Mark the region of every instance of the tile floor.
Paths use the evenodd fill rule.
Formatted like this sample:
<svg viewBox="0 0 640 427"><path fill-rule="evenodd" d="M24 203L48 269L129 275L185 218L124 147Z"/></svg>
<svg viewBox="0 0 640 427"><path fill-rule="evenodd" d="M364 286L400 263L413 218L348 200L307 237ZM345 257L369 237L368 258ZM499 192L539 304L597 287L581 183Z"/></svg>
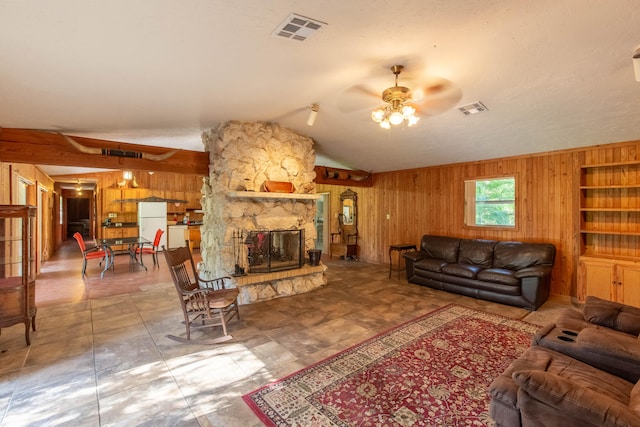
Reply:
<svg viewBox="0 0 640 427"><path fill-rule="evenodd" d="M388 280L388 266L339 260L323 260L327 265L328 286L310 293L240 307L241 320L233 320L229 327L234 340L215 346L183 344L166 338L166 334L185 335L179 304L162 255L159 268L149 268L148 272L134 271L123 257L116 257L116 270L100 279L97 261L90 262L87 280L80 277L81 260L77 246L68 241L43 268L37 282L37 328L30 347L25 345L23 325L2 329L0 337L0 426L46 425L57 426L257 426L262 425L241 399L241 395L329 356L393 326L450 303L454 303L540 324L552 321L562 309L572 306L567 298L552 298L537 312L469 298L410 284L395 274Z"/></svg>

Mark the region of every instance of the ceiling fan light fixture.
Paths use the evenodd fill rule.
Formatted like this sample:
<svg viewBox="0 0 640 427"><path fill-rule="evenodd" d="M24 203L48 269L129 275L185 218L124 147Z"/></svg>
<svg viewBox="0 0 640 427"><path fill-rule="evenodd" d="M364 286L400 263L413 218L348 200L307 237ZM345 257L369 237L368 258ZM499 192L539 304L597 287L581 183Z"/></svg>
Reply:
<svg viewBox="0 0 640 427"><path fill-rule="evenodd" d="M414 115L416 111L414 107L410 105L404 105L402 108L402 113L403 117L408 119L409 118Z"/></svg>
<svg viewBox="0 0 640 427"><path fill-rule="evenodd" d="M403 86L398 86L398 76L405 67L401 65L393 65L391 70L395 76L395 85L384 90L382 94L382 98L388 105L377 109L372 112L372 120L380 124L382 128L389 130L391 125L397 126L406 121L409 127L415 125L418 121L415 107L408 103L413 99L411 90Z"/></svg>
<svg viewBox="0 0 640 427"><path fill-rule="evenodd" d="M380 123L384 119L385 115L385 111L382 109L377 109L372 112L372 118L375 122Z"/></svg>
<svg viewBox="0 0 640 427"><path fill-rule="evenodd" d="M402 113L398 111L395 111L389 115L389 122L393 125L398 125L404 121L404 117Z"/></svg>

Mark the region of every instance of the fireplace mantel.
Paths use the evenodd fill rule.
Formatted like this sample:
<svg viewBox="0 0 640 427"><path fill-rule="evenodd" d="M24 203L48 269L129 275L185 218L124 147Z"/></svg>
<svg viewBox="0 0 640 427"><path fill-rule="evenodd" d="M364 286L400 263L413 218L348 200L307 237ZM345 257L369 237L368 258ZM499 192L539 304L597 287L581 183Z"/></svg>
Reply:
<svg viewBox="0 0 640 427"><path fill-rule="evenodd" d="M227 197L232 198L262 199L278 199L301 200L316 200L320 198L319 194L286 193L261 192L240 191L231 191L227 193Z"/></svg>

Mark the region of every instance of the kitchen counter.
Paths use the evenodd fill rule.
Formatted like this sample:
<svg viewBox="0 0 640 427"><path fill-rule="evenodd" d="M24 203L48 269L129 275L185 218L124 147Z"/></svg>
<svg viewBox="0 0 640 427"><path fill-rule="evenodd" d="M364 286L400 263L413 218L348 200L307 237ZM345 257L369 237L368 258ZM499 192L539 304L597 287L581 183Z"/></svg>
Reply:
<svg viewBox="0 0 640 427"><path fill-rule="evenodd" d="M103 228L108 229L117 228L138 227L138 224L134 222L125 222L121 223L112 223L109 225L105 225L103 222L102 226Z"/></svg>
<svg viewBox="0 0 640 427"><path fill-rule="evenodd" d="M194 226L188 226L186 230L184 230L184 240L188 240L190 249L199 248L200 246L201 235L200 234L200 228L199 224Z"/></svg>

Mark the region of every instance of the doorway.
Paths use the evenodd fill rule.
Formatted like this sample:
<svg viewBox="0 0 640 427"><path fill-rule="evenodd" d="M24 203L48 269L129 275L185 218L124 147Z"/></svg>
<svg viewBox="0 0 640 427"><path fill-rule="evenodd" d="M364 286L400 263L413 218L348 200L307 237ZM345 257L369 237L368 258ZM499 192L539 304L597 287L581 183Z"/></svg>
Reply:
<svg viewBox="0 0 640 427"><path fill-rule="evenodd" d="M329 245L330 241L329 234L330 228L324 224L329 224L329 213L330 193L320 193L320 198L316 200L316 213L314 221L317 235L315 245L315 249L321 250L325 253L329 253Z"/></svg>
<svg viewBox="0 0 640 427"><path fill-rule="evenodd" d="M67 198L66 215L67 221L67 237L71 239L76 232L80 232L84 238L91 238L90 227L91 222L90 219L91 218L90 213L91 199L87 198Z"/></svg>

